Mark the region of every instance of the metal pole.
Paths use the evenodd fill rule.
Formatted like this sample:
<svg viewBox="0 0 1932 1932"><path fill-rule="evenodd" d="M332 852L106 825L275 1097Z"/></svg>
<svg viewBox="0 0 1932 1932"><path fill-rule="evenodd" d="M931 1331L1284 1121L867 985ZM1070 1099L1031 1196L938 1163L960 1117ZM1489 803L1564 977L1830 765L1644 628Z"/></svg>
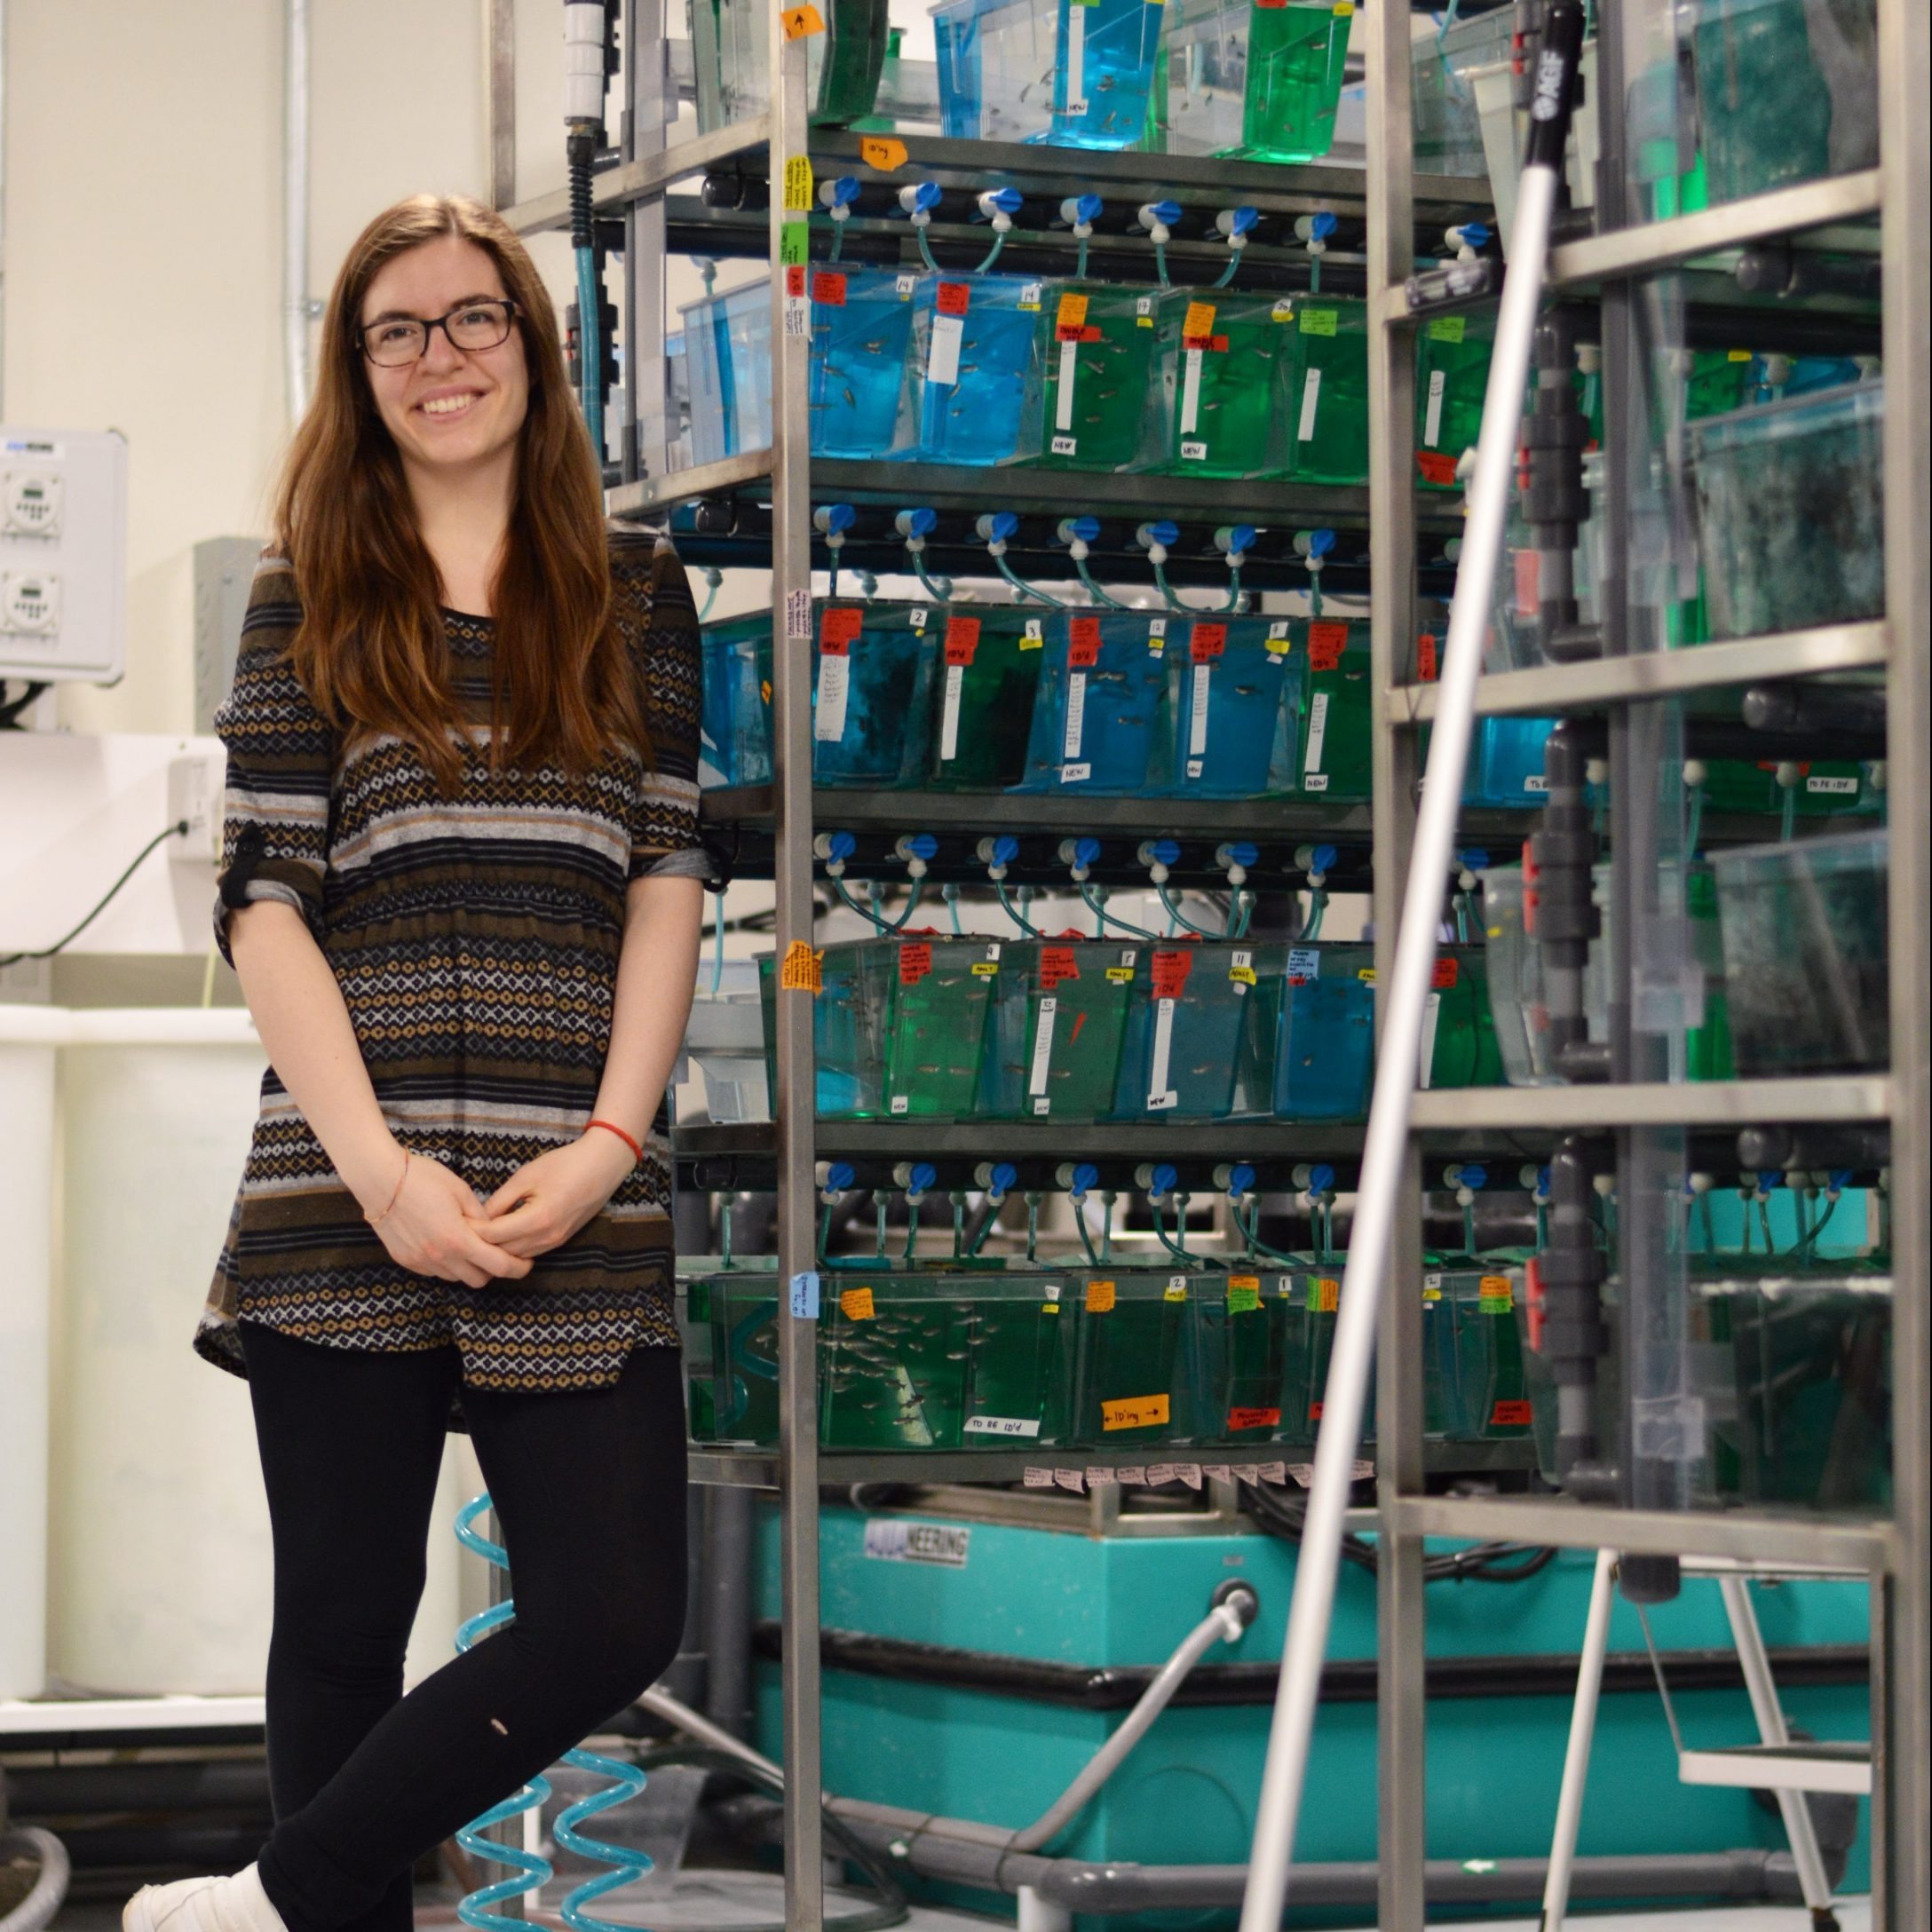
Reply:
<svg viewBox="0 0 1932 1932"><path fill-rule="evenodd" d="M622 482L664 473L668 392L664 352L666 222L665 197L661 193L628 203L623 211L625 238L622 352L622 382L626 420L618 454ZM676 107L669 91L664 0L627 0L624 57L628 67L622 157L627 162L663 150Z"/></svg>
<svg viewBox="0 0 1932 1932"><path fill-rule="evenodd" d="M1928 1280L1932 1280L1929 1065L1932 1055L1925 989L1932 978L1932 871L1928 745L1932 737L1932 583L1925 534L1932 516L1927 452L1932 429L1928 368L1932 366L1932 302L1925 236L1932 218L1926 99L1932 42L1924 0L1878 0L1885 402L1883 434L1886 599L1890 643L1887 675L1890 859L1888 907L1892 1112L1894 1511L1899 1555L1885 1616L1889 1631L1888 1735L1873 1743L1889 1775L1874 1787L1874 1805L1889 1804L1891 1922L1899 1928L1932 1925L1932 1866L1924 1825L1932 1809L1932 1691L1927 1671L1932 1633L1928 1572L1932 1540L1928 1507Z"/></svg>
<svg viewBox="0 0 1932 1932"><path fill-rule="evenodd" d="M298 423L309 400L308 190L309 62L310 36L307 0L285 0L285 25L283 206L284 226L283 306L286 398L290 425Z"/></svg>
<svg viewBox="0 0 1932 1932"><path fill-rule="evenodd" d="M784 9L770 9L771 125L769 226L773 384L772 543L774 682L776 943L780 961L800 962L780 979L815 979L812 882L809 426L809 297L788 297L787 253L801 258L812 196L807 145L806 36L788 36ZM785 1920L789 1932L820 1932L823 1921L819 1615L820 1603L815 1306L782 1291L779 1301L783 1659ZM780 1285L798 1284L815 1271L813 994L796 986L777 994L776 1073Z"/></svg>
<svg viewBox="0 0 1932 1932"><path fill-rule="evenodd" d="M490 162L491 204L500 210L514 204L516 182L515 99L516 75L515 20L516 0L484 0L487 78L487 125Z"/></svg>
<svg viewBox="0 0 1932 1932"><path fill-rule="evenodd" d="M1394 723L1389 693L1406 678L1415 631L1414 333L1386 311L1413 266L1414 237L1409 22L1406 14L1379 5L1368 14L1368 292L1370 305L1371 681L1374 705L1374 902L1378 986L1390 985L1415 823L1418 737ZM1384 1530L1378 1578L1378 1924L1390 1932L1419 1932L1425 1918L1426 1756L1425 1614L1421 1538ZM1390 1275L1405 1289L1387 1296L1380 1324L1377 1455L1380 1498L1384 1501L1423 1490L1421 1302L1422 1200L1419 1158L1412 1143L1405 1151L1391 1241ZM1377 1027L1386 1030L1388 1002L1377 1001Z"/></svg>
<svg viewBox="0 0 1932 1932"><path fill-rule="evenodd" d="M1542 1907L1541 1932L1560 1932L1566 1913L1598 1704L1613 1595L1615 1551L1602 1548L1597 1554L1579 1667L1579 1674Z"/></svg>
<svg viewBox="0 0 1932 1932"><path fill-rule="evenodd" d="M1530 153L1522 178L1516 224L1516 253L1501 299L1467 527L1413 855L1406 882L1394 972L1387 989L1362 1171L1260 1803L1240 1932L1279 1932L1326 1645L1393 1218L1399 1212L1421 1026L1474 718L1474 705L1516 448L1575 68L1560 60L1539 84L1548 111L1532 115ZM1580 51L1581 10L1557 0L1545 43L1546 59L1560 28Z"/></svg>

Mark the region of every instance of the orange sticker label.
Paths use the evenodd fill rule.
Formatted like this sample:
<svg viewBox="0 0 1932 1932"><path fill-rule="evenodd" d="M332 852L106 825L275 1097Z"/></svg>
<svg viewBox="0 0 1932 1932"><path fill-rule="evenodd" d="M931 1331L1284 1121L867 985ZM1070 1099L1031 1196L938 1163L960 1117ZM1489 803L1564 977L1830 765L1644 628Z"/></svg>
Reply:
<svg viewBox="0 0 1932 1932"><path fill-rule="evenodd" d="M1499 1399L1493 1405L1489 1423L1493 1427L1508 1427L1529 1426L1532 1421L1532 1404L1526 1399Z"/></svg>
<svg viewBox="0 0 1932 1932"><path fill-rule="evenodd" d="M1078 329L1085 325L1089 298L1085 293L1067 292L1060 295L1056 312L1056 330Z"/></svg>
<svg viewBox="0 0 1932 1932"><path fill-rule="evenodd" d="M821 971L822 952L816 951L805 941L795 940L788 946L780 968L780 983L782 990L804 990L815 994L822 989Z"/></svg>
<svg viewBox="0 0 1932 1932"><path fill-rule="evenodd" d="M841 1292L839 1302L840 1310L846 1318L854 1321L867 1320L876 1318L873 1293L869 1287L853 1287Z"/></svg>
<svg viewBox="0 0 1932 1932"><path fill-rule="evenodd" d="M1279 1407L1239 1407L1229 1410L1226 1427L1231 1433L1260 1428L1274 1428L1279 1425L1281 1413Z"/></svg>
<svg viewBox="0 0 1932 1932"><path fill-rule="evenodd" d="M821 614L820 634L820 648L839 654L844 653L861 632L863 614L859 607L827 607Z"/></svg>
<svg viewBox="0 0 1932 1932"><path fill-rule="evenodd" d="M1437 638L1431 633L1422 633L1417 639L1417 669L1420 681L1427 683L1437 681L1439 674Z"/></svg>
<svg viewBox="0 0 1932 1932"><path fill-rule="evenodd" d="M802 4L785 10L780 16L784 36L789 40L825 32L825 21L815 6L804 0Z"/></svg>
<svg viewBox="0 0 1932 1932"><path fill-rule="evenodd" d="M906 144L897 139L875 137L864 137L860 142L860 159L875 170L890 172L904 165L908 158Z"/></svg>
<svg viewBox="0 0 1932 1932"><path fill-rule="evenodd" d="M1108 1431L1164 1425L1169 1421L1169 1397L1162 1394L1102 1402L1102 1429Z"/></svg>
<svg viewBox="0 0 1932 1932"><path fill-rule="evenodd" d="M1116 1303L1116 1285L1112 1279L1095 1279L1087 1284L1085 1294L1085 1308L1089 1313L1102 1313L1111 1311Z"/></svg>
<svg viewBox="0 0 1932 1932"><path fill-rule="evenodd" d="M1208 338L1213 336L1216 312L1215 304L1192 300L1188 305L1184 321L1183 334L1185 338Z"/></svg>

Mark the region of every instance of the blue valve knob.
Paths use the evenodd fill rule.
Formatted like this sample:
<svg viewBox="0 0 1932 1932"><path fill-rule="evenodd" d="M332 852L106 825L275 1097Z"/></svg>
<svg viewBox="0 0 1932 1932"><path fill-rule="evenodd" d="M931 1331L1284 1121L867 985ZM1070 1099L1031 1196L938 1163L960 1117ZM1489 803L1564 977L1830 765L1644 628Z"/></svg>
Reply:
<svg viewBox="0 0 1932 1932"><path fill-rule="evenodd" d="M1761 1170L1756 1176L1756 1192L1761 1199L1767 1197L1776 1188L1784 1184L1784 1175L1777 1170Z"/></svg>
<svg viewBox="0 0 1932 1932"><path fill-rule="evenodd" d="M1002 1199L1017 1183L1017 1166L1006 1161L994 1164L988 1180L987 1192L995 1200Z"/></svg>
<svg viewBox="0 0 1932 1932"><path fill-rule="evenodd" d="M1551 1192L1551 1168L1547 1163L1538 1168L1535 1177L1534 1195L1540 1200L1548 1199Z"/></svg>
<svg viewBox="0 0 1932 1932"><path fill-rule="evenodd" d="M1173 1165L1165 1163L1155 1164L1149 1178L1148 1192L1155 1198L1173 1193L1177 1183L1177 1170Z"/></svg>
<svg viewBox="0 0 1932 1932"><path fill-rule="evenodd" d="M1089 867L1098 857L1102 850L1101 841L1084 835L1073 842L1072 863L1077 867Z"/></svg>
<svg viewBox="0 0 1932 1932"><path fill-rule="evenodd" d="M1180 845L1176 840L1163 837L1144 843L1140 849L1141 863L1147 865L1159 865L1170 867L1177 862L1180 856Z"/></svg>
<svg viewBox="0 0 1932 1932"><path fill-rule="evenodd" d="M910 1195L919 1195L929 1192L935 1184L937 1176L936 1168L929 1162L919 1162L912 1165L906 1177L906 1191Z"/></svg>
<svg viewBox="0 0 1932 1932"><path fill-rule="evenodd" d="M1456 862L1461 868L1474 872L1486 869L1490 863L1490 855L1485 848L1466 848L1456 851Z"/></svg>
<svg viewBox="0 0 1932 1932"><path fill-rule="evenodd" d="M1255 1170L1250 1163L1238 1162L1233 1166L1227 1177L1225 1191L1231 1199L1239 1199L1251 1191L1255 1182Z"/></svg>
<svg viewBox="0 0 1932 1932"><path fill-rule="evenodd" d="M1019 526L1019 517L1008 510L979 516L976 523L976 531L983 541L1005 542L1016 533Z"/></svg>
<svg viewBox="0 0 1932 1932"><path fill-rule="evenodd" d="M1090 225L1104 210L1104 202L1098 195L1089 193L1062 200L1059 210L1060 217L1071 226Z"/></svg>
<svg viewBox="0 0 1932 1932"><path fill-rule="evenodd" d="M1461 229L1461 235L1469 247L1475 249L1479 249L1487 244L1494 232L1487 223L1477 220L1462 224Z"/></svg>
<svg viewBox="0 0 1932 1932"><path fill-rule="evenodd" d="M820 181L818 189L818 198L822 205L831 209L849 208L857 201L860 191L860 185L855 177L843 176Z"/></svg>
<svg viewBox="0 0 1932 1932"><path fill-rule="evenodd" d="M1338 860L1338 850L1330 843L1315 846L1310 855L1307 870L1327 875Z"/></svg>
<svg viewBox="0 0 1932 1932"><path fill-rule="evenodd" d="M825 835L826 850L824 856L834 861L843 861L851 859L856 850L856 837L849 831L835 830Z"/></svg>
<svg viewBox="0 0 1932 1932"><path fill-rule="evenodd" d="M1143 524L1136 530L1136 541L1144 547L1151 547L1157 544L1164 548L1170 547L1179 539L1179 525L1170 520L1161 519Z"/></svg>
<svg viewBox="0 0 1932 1932"><path fill-rule="evenodd" d="M1330 528L1318 528L1298 534L1295 539L1295 549L1304 556L1312 558L1325 558L1334 549L1336 539L1334 531Z"/></svg>
<svg viewBox="0 0 1932 1932"><path fill-rule="evenodd" d="M1082 516L1078 518L1062 520L1057 528L1057 534L1061 542L1069 543L1076 540L1089 544L1097 539L1101 527L1099 520L1092 516Z"/></svg>
<svg viewBox="0 0 1932 1932"><path fill-rule="evenodd" d="M910 537L923 537L936 527L938 518L937 511L928 506L902 510L895 517L895 527L901 535Z"/></svg>
<svg viewBox="0 0 1932 1932"><path fill-rule="evenodd" d="M1322 1163L1312 1167L1309 1171L1306 1192L1311 1196L1319 1196L1327 1193L1334 1187L1335 1173L1332 1165Z"/></svg>
<svg viewBox="0 0 1932 1932"><path fill-rule="evenodd" d="M900 836L895 843L895 851L901 859L915 859L929 862L937 855L938 841L934 835L922 832Z"/></svg>
<svg viewBox="0 0 1932 1932"><path fill-rule="evenodd" d="M899 190L898 198L900 207L909 215L928 213L938 204L943 195L938 183L931 181L922 181L903 186Z"/></svg>
<svg viewBox="0 0 1932 1932"><path fill-rule="evenodd" d="M1216 851L1216 860L1224 869L1231 866L1247 869L1258 862L1258 848L1252 841L1238 840L1226 843Z"/></svg>
<svg viewBox="0 0 1932 1932"><path fill-rule="evenodd" d="M814 510L812 519L814 527L827 534L842 534L850 528L857 519L854 506L844 503L833 503L820 506Z"/></svg>
<svg viewBox="0 0 1932 1932"><path fill-rule="evenodd" d="M1296 232L1305 241L1326 241L1334 234L1337 225L1336 218L1332 212L1324 210L1299 220L1296 225Z"/></svg>
<svg viewBox="0 0 1932 1932"><path fill-rule="evenodd" d="M1000 835L988 840L982 840L979 850L980 858L990 866L1003 867L1010 865L1018 855L1019 842L1017 836L1010 835Z"/></svg>
<svg viewBox="0 0 1932 1932"><path fill-rule="evenodd" d="M1850 1184L1853 1170L1847 1168L1831 1170L1828 1176L1827 1190L1828 1194L1835 1196Z"/></svg>
<svg viewBox="0 0 1932 1932"><path fill-rule="evenodd" d="M1023 196L1017 189L1009 186L981 192L977 198L977 209L979 215L989 219L998 213L1010 217L1017 212L1023 204Z"/></svg>
<svg viewBox="0 0 1932 1932"><path fill-rule="evenodd" d="M1179 219L1182 213L1180 204L1170 200L1160 200L1143 205L1138 211L1137 218L1141 226L1151 231L1157 226L1169 227Z"/></svg>
<svg viewBox="0 0 1932 1932"><path fill-rule="evenodd" d="M1231 558L1239 558L1254 546L1257 534L1255 527L1243 524L1218 528L1215 534L1215 541L1217 548Z"/></svg>
<svg viewBox="0 0 1932 1932"><path fill-rule="evenodd" d="M1074 1200L1079 1200L1097 1184L1099 1177L1098 1168L1091 1163L1080 1163L1073 1167L1068 1192Z"/></svg>
<svg viewBox="0 0 1932 1932"><path fill-rule="evenodd" d="M1480 1164L1466 1164L1455 1170L1455 1185L1473 1191L1481 1190L1486 1184L1487 1175L1485 1167Z"/></svg>
<svg viewBox="0 0 1932 1932"><path fill-rule="evenodd" d="M855 1178L855 1169L850 1162L835 1161L827 1168L824 1192L830 1193L843 1192L851 1188Z"/></svg>
<svg viewBox="0 0 1932 1932"><path fill-rule="evenodd" d="M1224 236L1246 235L1255 225L1259 218L1258 210L1250 206L1239 205L1232 209L1220 211L1215 218L1217 230Z"/></svg>

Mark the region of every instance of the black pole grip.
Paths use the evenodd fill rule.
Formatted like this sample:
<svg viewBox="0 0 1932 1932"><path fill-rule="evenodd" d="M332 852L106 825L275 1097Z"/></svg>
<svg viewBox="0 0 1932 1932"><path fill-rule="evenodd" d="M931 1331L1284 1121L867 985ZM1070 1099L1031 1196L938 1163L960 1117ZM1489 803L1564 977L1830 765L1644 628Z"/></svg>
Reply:
<svg viewBox="0 0 1932 1932"><path fill-rule="evenodd" d="M1541 165L1560 172L1578 93L1586 20L1582 0L1551 0L1538 51L1530 107L1531 124L1525 149L1525 168Z"/></svg>

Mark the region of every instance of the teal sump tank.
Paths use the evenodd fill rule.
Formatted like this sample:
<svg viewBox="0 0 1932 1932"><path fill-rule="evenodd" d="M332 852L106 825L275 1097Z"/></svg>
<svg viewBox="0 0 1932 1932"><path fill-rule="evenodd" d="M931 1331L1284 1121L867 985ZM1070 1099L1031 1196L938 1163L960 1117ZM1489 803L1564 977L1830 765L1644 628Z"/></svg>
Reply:
<svg viewBox="0 0 1932 1932"><path fill-rule="evenodd" d="M1078 1501L1065 1497L1064 1527L827 1507L821 1514L824 1783L827 1793L1018 1829L1041 1815L1073 1779L1230 1577L1249 1582L1261 1600L1257 1621L1234 1646L1216 1646L1095 1800L1046 1850L1050 1856L1147 1864L1243 1864L1248 1856L1296 1557L1291 1546L1260 1533L1097 1536ZM1568 1550L1525 1583L1429 1587L1428 1853L1432 1858L1548 1857L1595 1554ZM1683 1786L1635 1610L1617 1599L1578 1851L1582 1857L1786 1849L1779 1818L1746 1791ZM1343 1564L1295 1856L1307 1861L1373 1862L1376 1855L1375 1578ZM1755 1589L1754 1604L1775 1661L1786 1647L1816 1648L1811 1668L1779 1683L1790 1723L1823 1738L1866 1738L1870 1689L1857 1669L1870 1637L1866 1585L1835 1580ZM1677 1600L1650 1613L1688 1744L1745 1743L1756 1736L1715 1582L1690 1579ZM756 1615L773 1630L780 1601L779 1513L764 1505L755 1540ZM769 1655L756 1665L756 1746L776 1758L782 1753L779 1664ZM915 1896L1010 1915L1010 1898L907 1878ZM1231 1912L1152 1919L1078 1918L1081 1932L1141 1925L1231 1928ZM1869 1803L1863 1800L1843 1892L1868 1885ZM1294 1924L1371 1924L1366 1911L1294 1916ZM1128 1675L1112 1698L1091 1688L1108 1671ZM1726 1660L1725 1687L1696 1688L1714 1675L1714 1659Z"/></svg>

